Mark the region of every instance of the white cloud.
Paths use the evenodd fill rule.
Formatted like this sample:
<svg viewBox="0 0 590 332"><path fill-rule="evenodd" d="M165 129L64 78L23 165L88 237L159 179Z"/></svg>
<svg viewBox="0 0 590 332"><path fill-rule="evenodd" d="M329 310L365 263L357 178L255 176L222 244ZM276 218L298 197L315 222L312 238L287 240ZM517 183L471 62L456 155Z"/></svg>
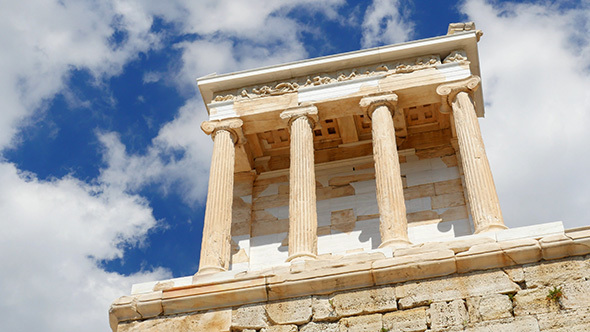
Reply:
<svg viewBox="0 0 590 332"><path fill-rule="evenodd" d="M122 257L124 245L136 245L144 239L148 230L157 224L146 201L137 196L124 194L105 185L90 185L70 177L48 181L39 181L30 174L19 173L13 164L0 162L0 204L2 231L0 246L0 291L2 295L0 306L3 329L9 331L87 331L95 329L104 331L108 329L107 310L113 299L128 292L132 283L169 277L170 273L162 269L138 272L129 276L106 272L96 265L97 260Z"/></svg>
<svg viewBox="0 0 590 332"><path fill-rule="evenodd" d="M9 331L73 331L108 330L107 312L109 304L117 297L128 292L132 283L168 277L170 273L160 268L150 271L142 271L128 276L106 272L98 266L97 261L123 256L123 246L139 244L157 223L147 202L138 196L127 194L104 182L88 184L69 176L49 181L39 181L31 174L22 174L14 165L0 160L0 224L2 228L0 235L0 307L3 329ZM125 64L147 50L159 47L158 36L150 32L152 17L132 2L126 1L26 1L4 2L0 11L0 103L0 150L17 147L19 130L33 119L42 117L45 106L58 93L62 93L70 104L91 107L64 86L73 69L87 70L100 85L103 80L121 72ZM113 40L113 33L121 32L121 41Z"/></svg>
<svg viewBox="0 0 590 332"><path fill-rule="evenodd" d="M398 43L406 41L412 37L413 27L413 23L404 17L401 8L399 0L374 0L372 4L366 10L362 25L362 37L361 44L363 48L378 46L384 44L389 44Z"/></svg>
<svg viewBox="0 0 590 332"><path fill-rule="evenodd" d="M479 44L484 94L486 105L486 119L480 121L507 225L513 226L561 220L569 227L588 225L586 211L590 201L588 186L590 182L590 158L588 144L590 140L590 78L590 36L579 32L580 26L588 26L590 19L590 10L588 6L580 5L576 8L560 9L555 4L514 4L510 3L493 5L481 0L466 1L462 9L485 33Z"/></svg>
<svg viewBox="0 0 590 332"><path fill-rule="evenodd" d="M34 112L42 111L44 104L64 88L64 84L73 69L85 69L98 79L118 74L129 60L135 58L139 53L158 46L158 36L150 32L152 17L130 2L112 1L66 1L57 2L45 1L19 1L3 3L0 13L0 43L2 47L0 54L0 97L2 101L0 121L0 150L10 145L19 129ZM113 33L118 30L123 32L124 38L118 44L114 44Z"/></svg>

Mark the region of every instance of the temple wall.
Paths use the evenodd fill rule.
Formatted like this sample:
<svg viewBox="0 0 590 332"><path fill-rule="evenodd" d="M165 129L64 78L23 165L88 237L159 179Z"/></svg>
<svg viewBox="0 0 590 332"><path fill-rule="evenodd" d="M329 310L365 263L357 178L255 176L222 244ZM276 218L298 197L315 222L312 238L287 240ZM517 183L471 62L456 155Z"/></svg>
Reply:
<svg viewBox="0 0 590 332"><path fill-rule="evenodd" d="M376 197L375 171L372 156L366 156L324 166L318 165L316 169L316 186L318 221L318 255L328 255L375 250L380 245L379 214ZM400 152L401 173L404 186L410 240L414 243L447 240L473 233L456 155L449 143L422 150L408 149ZM251 176L236 176L234 193L232 239L232 269L259 269L284 263L288 255L289 203L289 186L288 171L263 173L254 180Z"/></svg>
<svg viewBox="0 0 590 332"><path fill-rule="evenodd" d="M548 261L543 260L535 263L463 273L455 273L448 276L403 282L320 295L313 295L284 300L250 304L222 309L159 317L118 323L118 332L185 331L240 331L244 332L299 331L304 332L327 331L476 331L590 331L590 256L580 256Z"/></svg>

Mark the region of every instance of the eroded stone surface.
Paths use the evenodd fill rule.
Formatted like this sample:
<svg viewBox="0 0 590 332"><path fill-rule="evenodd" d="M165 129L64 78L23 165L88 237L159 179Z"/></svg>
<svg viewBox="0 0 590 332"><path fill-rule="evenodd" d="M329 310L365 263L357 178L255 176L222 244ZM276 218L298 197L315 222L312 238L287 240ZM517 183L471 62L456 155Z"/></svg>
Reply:
<svg viewBox="0 0 590 332"><path fill-rule="evenodd" d="M302 332L338 332L339 328L338 323L321 323L311 322L307 324L302 326L299 331Z"/></svg>
<svg viewBox="0 0 590 332"><path fill-rule="evenodd" d="M527 287L530 288L545 286L557 286L569 281L580 279L584 276L589 267L588 262L581 258L573 258L566 260L544 262L537 264L528 265L524 267L524 271Z"/></svg>
<svg viewBox="0 0 590 332"><path fill-rule="evenodd" d="M251 305L246 305L235 308L232 312L232 328L239 328L241 329L248 328L260 329L258 328L268 327L266 316L265 306L261 304L255 304Z"/></svg>
<svg viewBox="0 0 590 332"><path fill-rule="evenodd" d="M310 321L312 314L312 310L311 297L304 297L302 298L290 299L282 301L274 302L267 304L266 309L269 319L275 324L302 324Z"/></svg>
<svg viewBox="0 0 590 332"><path fill-rule="evenodd" d="M367 315L359 316L344 318L339 321L339 332L367 332L380 331L382 327L382 314L374 314L372 315Z"/></svg>
<svg viewBox="0 0 590 332"><path fill-rule="evenodd" d="M512 310L513 306L509 296L500 294L494 294L489 296L479 297L473 297L467 298L466 302L471 322L473 323L485 320L493 320L512 317Z"/></svg>
<svg viewBox="0 0 590 332"><path fill-rule="evenodd" d="M337 319L338 317L335 310L331 296L314 296L312 299L312 303L313 321L332 321Z"/></svg>
<svg viewBox="0 0 590 332"><path fill-rule="evenodd" d="M427 321L426 317L427 307L420 307L388 313L383 315L383 328L393 331L401 331L414 332L425 331L427 328Z"/></svg>
<svg viewBox="0 0 590 332"><path fill-rule="evenodd" d="M455 326L466 326L468 322L468 316L464 301L462 300L455 300L448 303L446 302L435 302L430 305L429 314L431 321L431 328L434 330L439 330Z"/></svg>
<svg viewBox="0 0 590 332"><path fill-rule="evenodd" d="M397 305L394 287L379 287L381 288L369 289L341 293L336 295L331 299L337 316L348 316L361 314L397 310Z"/></svg>
<svg viewBox="0 0 590 332"><path fill-rule="evenodd" d="M539 326L537 320L533 317L526 317L524 318L519 318L501 321L482 322L473 327L468 327L463 331L470 332L536 332L540 332Z"/></svg>
<svg viewBox="0 0 590 332"><path fill-rule="evenodd" d="M119 324L117 332L149 332L172 331L211 331L230 332L231 310L227 309L226 310L212 311L203 313L186 315L170 316L161 318L157 318L144 321L135 321Z"/></svg>
<svg viewBox="0 0 590 332"><path fill-rule="evenodd" d="M265 328L262 329L261 332L297 332L298 330L297 325L276 325L272 326Z"/></svg>
<svg viewBox="0 0 590 332"><path fill-rule="evenodd" d="M404 283L396 288L396 293L399 300L400 308L408 308L426 305L430 302L443 301L447 301L465 298L469 296L481 296L489 294L506 293L517 292L521 288L509 279L507 274L500 270L482 272L456 275L430 280Z"/></svg>

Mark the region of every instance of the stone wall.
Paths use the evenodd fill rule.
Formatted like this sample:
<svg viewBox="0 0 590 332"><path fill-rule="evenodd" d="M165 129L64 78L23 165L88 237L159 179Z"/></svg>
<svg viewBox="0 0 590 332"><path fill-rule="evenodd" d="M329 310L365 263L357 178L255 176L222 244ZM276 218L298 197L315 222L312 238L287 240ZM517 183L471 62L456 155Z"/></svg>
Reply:
<svg viewBox="0 0 590 332"><path fill-rule="evenodd" d="M323 295L313 295L279 301L251 304L225 309L155 318L142 321L134 321L119 323L118 332L153 331L217 331L268 332L299 331L304 332L327 331L483 331L590 331L590 256L583 256L467 273L360 289Z"/></svg>
<svg viewBox="0 0 590 332"><path fill-rule="evenodd" d="M318 255L329 255L376 250L380 243L379 224L379 214L376 197L375 171L372 156L368 156L330 164L316 166L316 186L318 221ZM400 152L401 173L404 185L410 239L413 243L446 240L473 233L456 155L449 143L421 150L407 149ZM232 238L232 269L259 269L281 264L287 259L288 251L289 180L287 171L263 173L253 180L251 176L236 176L236 188L234 196Z"/></svg>

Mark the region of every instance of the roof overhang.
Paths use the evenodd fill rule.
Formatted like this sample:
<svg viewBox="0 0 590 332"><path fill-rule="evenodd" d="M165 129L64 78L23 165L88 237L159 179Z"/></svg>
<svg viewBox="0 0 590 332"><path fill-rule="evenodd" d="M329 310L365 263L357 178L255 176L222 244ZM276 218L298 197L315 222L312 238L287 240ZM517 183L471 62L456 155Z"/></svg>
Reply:
<svg viewBox="0 0 590 332"><path fill-rule="evenodd" d="M439 55L442 60L454 50L464 50L468 58L471 74L481 76L477 46L478 36L476 31L472 30L453 34L362 50L304 60L283 64L218 75L212 74L197 79L198 86L205 104L209 113L209 105L217 92L230 90L248 86L259 85L269 82L284 81L314 74L337 71L351 68L371 65L427 55ZM484 113L483 106L483 96L481 86L475 93L476 109L478 116L482 117Z"/></svg>

